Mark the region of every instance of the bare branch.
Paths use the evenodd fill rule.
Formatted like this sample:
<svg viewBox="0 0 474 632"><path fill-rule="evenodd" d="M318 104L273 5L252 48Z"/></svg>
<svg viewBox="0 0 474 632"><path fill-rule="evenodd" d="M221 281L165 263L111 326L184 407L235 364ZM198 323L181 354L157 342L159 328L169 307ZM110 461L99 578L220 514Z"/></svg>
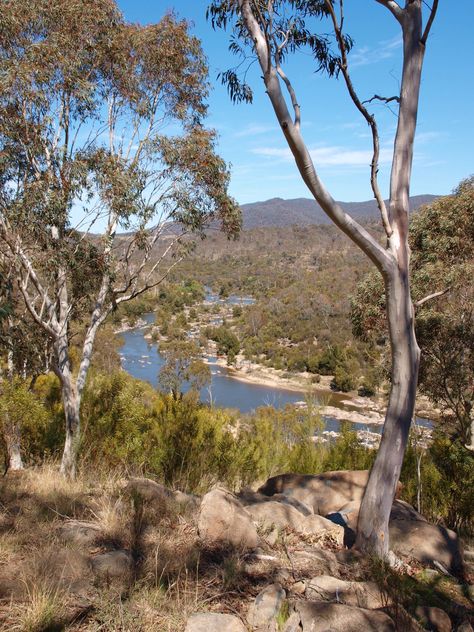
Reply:
<svg viewBox="0 0 474 632"><path fill-rule="evenodd" d="M284 82L290 95L290 96L295 114L294 124L296 128L300 129L301 119L301 112L294 89L289 79L282 69L279 63L277 67L277 72Z"/></svg>
<svg viewBox="0 0 474 632"><path fill-rule="evenodd" d="M433 0L433 4L431 10L430 15L428 20L423 34L421 39L421 43L425 46L434 20L436 15L439 3L439 0Z"/></svg>
<svg viewBox="0 0 474 632"><path fill-rule="evenodd" d="M354 104L365 119L371 130L372 136L373 152L371 164L371 186L381 214L382 222L387 238L390 238L393 232L387 208L384 200L378 185L378 170L380 151L380 142L377 124L374 115L370 114L365 106L360 100L353 85L348 69L347 51L341 28L342 20L342 13L341 16L341 23L338 23L336 15L332 4L330 0L326 0L326 5L331 16L333 26L341 56L340 69L343 75L350 96Z"/></svg>
<svg viewBox="0 0 474 632"><path fill-rule="evenodd" d="M374 95L373 97L369 99L362 102L362 104L370 103L374 101L375 100L379 100L385 103L391 103L389 102L395 101L400 104L400 96L385 97L378 95Z"/></svg>
<svg viewBox="0 0 474 632"><path fill-rule="evenodd" d="M421 307L423 305L431 300L439 297L444 295L449 292L449 288L445 288L447 289L430 294L419 300L414 303L414 307L417 308Z"/></svg>

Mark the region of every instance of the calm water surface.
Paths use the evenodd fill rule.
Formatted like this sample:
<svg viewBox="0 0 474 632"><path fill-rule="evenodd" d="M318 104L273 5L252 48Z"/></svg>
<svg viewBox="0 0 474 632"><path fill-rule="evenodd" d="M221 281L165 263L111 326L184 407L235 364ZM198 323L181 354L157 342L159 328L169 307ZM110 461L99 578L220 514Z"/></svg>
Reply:
<svg viewBox="0 0 474 632"><path fill-rule="evenodd" d="M209 357L211 373L211 385L201 390L201 401L221 407L235 408L245 413L250 412L261 406L271 406L278 408L304 400L304 393L285 389L242 382L231 377L227 369L216 364L216 357ZM120 350L123 369L134 377L148 382L156 388L158 381L158 374L165 361L160 354L156 343L151 343L144 338L148 327L143 327L120 333L124 343ZM337 407L345 396L323 393L324 403ZM327 430L338 430L340 422L332 417L325 417ZM143 317L148 325L153 323L155 314L148 314ZM364 429L367 424L353 424Z"/></svg>

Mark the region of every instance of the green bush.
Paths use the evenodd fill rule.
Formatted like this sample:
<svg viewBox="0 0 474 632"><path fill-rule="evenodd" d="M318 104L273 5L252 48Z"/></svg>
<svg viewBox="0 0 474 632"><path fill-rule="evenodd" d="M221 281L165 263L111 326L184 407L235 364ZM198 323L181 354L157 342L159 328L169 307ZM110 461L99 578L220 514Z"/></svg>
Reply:
<svg viewBox="0 0 474 632"><path fill-rule="evenodd" d="M349 392L355 388L356 384L354 377L344 366L338 366L334 372L334 376L330 384L331 389L336 391Z"/></svg>
<svg viewBox="0 0 474 632"><path fill-rule="evenodd" d="M419 482L417 472L417 457L421 456L420 464L421 476L420 511L429 520L442 523L446 526L466 534L472 537L474 533L474 515L472 509L474 505L474 455L466 449L459 439L447 437L438 430L427 450L416 448L415 442L411 440L405 456L401 477L403 488L403 498L416 507Z"/></svg>
<svg viewBox="0 0 474 632"><path fill-rule="evenodd" d="M5 437L14 426L19 429L21 440L21 451L23 460L27 464L37 463L46 454L51 454L50 430L53 425L54 417L36 394L28 388L27 383L18 378L11 382L3 381L0 398L0 435L5 443Z"/></svg>

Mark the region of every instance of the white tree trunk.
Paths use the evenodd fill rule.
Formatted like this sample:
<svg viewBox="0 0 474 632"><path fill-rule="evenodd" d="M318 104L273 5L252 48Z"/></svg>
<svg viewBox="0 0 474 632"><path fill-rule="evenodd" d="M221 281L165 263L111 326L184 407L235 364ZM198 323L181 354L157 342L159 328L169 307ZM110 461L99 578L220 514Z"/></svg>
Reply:
<svg viewBox="0 0 474 632"><path fill-rule="evenodd" d="M407 274L398 268L386 282L387 310L392 353L391 390L381 441L360 508L356 546L363 551L385 557L389 550L389 518L408 440L415 403L420 353L415 337L414 324L414 311L409 292L409 282Z"/></svg>

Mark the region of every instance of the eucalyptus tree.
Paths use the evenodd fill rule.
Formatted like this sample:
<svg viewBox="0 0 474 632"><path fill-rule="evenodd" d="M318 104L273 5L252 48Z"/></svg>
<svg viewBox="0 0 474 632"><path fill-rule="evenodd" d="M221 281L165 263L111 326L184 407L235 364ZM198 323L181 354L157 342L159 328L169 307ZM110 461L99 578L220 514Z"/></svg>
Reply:
<svg viewBox="0 0 474 632"><path fill-rule="evenodd" d="M209 220L218 219L229 234L239 229L239 215L235 203L227 196L228 169L215 152L215 133L203 127L208 89L207 68L199 41L190 35L187 23L168 13L156 25L142 26L126 23L113 0L8 0L2 4L0 28L0 238L15 268L15 280L32 319L47 333L53 349L53 368L61 383L67 433L60 471L67 476L75 475L81 436L80 404L98 328L115 307L158 285L190 244L183 238L190 233L202 233ZM82 346L76 366L71 360L71 323L82 327Z"/></svg>
<svg viewBox="0 0 474 632"><path fill-rule="evenodd" d="M345 33L344 0L214 0L207 10L214 27L232 27L230 50L244 57L251 55L259 64L265 89L277 120L303 180L311 193L329 217L369 258L381 274L385 284L387 315L392 354L391 389L380 447L362 501L358 525L357 546L362 549L385 557L389 551L388 521L406 446L414 408L420 353L414 330L414 310L410 292L408 231L409 193L423 61L428 37L438 8L438 0L434 0L428 9L422 0L406 0L403 6L395 0L374 0L385 7L400 28L403 41L403 62L399 93L385 97L377 94L365 99L358 94L350 73L349 54L354 41ZM321 180L302 132L302 109L295 85L285 69L285 62L289 55L308 48L314 59L315 69L331 76L341 76L354 105L371 130L373 153L370 169L370 183L379 208L386 241L383 245L338 205ZM370 105L380 101L398 106L398 123L395 135L391 175L389 205L385 203L378 184L380 145L378 126ZM251 86L240 78L237 70L231 69L221 75L233 100L252 101ZM330 33L325 33L328 22ZM317 28L322 19L323 27Z"/></svg>

